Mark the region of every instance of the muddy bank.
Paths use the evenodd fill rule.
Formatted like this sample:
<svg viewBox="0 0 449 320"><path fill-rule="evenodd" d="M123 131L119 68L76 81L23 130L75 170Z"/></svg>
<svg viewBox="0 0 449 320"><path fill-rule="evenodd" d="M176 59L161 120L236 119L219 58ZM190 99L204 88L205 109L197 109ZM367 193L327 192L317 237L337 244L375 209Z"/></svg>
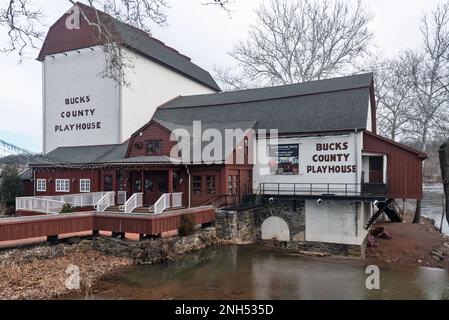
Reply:
<svg viewBox="0 0 449 320"><path fill-rule="evenodd" d="M192 235L185 237L173 237L157 239L150 239L137 242L105 237L84 240L77 238L69 239L66 243L53 246L46 244L6 251L0 251L0 299L46 299L91 293L95 283L107 274L121 271L125 267L138 264L154 264L164 261L174 261L179 259L189 252L200 250L217 243L215 228L208 228L196 232ZM66 282L70 274L66 273L74 266L79 269L80 289L66 289Z"/></svg>
<svg viewBox="0 0 449 320"><path fill-rule="evenodd" d="M434 224L433 220L422 218L420 224L412 224L413 215L405 214L403 223L377 223L374 227L383 227L392 239L375 239L376 246L372 248L367 248L366 254L367 259L380 260L384 262L410 266L421 266L445 269L449 269L449 237L441 234Z"/></svg>

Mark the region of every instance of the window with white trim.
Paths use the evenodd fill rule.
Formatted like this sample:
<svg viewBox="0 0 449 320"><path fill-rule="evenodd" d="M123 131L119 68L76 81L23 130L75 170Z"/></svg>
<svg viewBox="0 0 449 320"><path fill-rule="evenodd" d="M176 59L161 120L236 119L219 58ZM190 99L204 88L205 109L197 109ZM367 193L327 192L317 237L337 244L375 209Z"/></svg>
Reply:
<svg viewBox="0 0 449 320"><path fill-rule="evenodd" d="M56 188L56 192L69 192L70 190L70 180L68 179L56 179L56 183L55 184Z"/></svg>
<svg viewBox="0 0 449 320"><path fill-rule="evenodd" d="M39 192L45 192L46 190L46 179L37 179L36 182L36 191Z"/></svg>
<svg viewBox="0 0 449 320"><path fill-rule="evenodd" d="M80 179L80 191L81 193L90 192L91 190L91 180L89 179Z"/></svg>

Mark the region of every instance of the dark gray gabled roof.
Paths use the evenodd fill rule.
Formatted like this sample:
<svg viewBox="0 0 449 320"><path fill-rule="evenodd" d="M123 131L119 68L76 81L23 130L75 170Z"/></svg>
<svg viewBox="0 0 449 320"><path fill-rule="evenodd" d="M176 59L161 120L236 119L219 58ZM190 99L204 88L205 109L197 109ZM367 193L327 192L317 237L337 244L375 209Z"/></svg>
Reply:
<svg viewBox="0 0 449 320"><path fill-rule="evenodd" d="M205 85L216 91L222 91L209 72L208 72L192 62L189 58L181 54L176 50L167 46L162 42L150 36L144 32L117 20L114 21L117 31L124 42L125 45L166 66L187 76L192 79Z"/></svg>
<svg viewBox="0 0 449 320"><path fill-rule="evenodd" d="M372 73L283 86L202 95L185 96L177 98L158 108L153 117L156 121L171 123L183 126L191 126L193 121L200 120L209 127L215 124L222 126L238 122L247 122L256 121L258 129L278 129L280 133L294 133L325 132L341 130L366 129L368 116L370 93L373 77Z"/></svg>
<svg viewBox="0 0 449 320"><path fill-rule="evenodd" d="M120 160L125 157L129 141L127 141L121 144L102 145L67 147L60 147L40 157L35 158L28 164L31 166L58 164L68 164L91 163L101 163Z"/></svg>

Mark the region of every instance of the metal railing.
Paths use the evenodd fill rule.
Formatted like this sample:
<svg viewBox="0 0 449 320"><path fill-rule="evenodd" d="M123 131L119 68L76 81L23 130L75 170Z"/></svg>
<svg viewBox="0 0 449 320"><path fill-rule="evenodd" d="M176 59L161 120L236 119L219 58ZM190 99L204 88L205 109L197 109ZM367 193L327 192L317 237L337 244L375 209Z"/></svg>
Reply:
<svg viewBox="0 0 449 320"><path fill-rule="evenodd" d="M126 213L132 213L136 208L144 206L143 205L143 193L134 193L125 203L125 204L120 206L119 208L120 210L125 212Z"/></svg>
<svg viewBox="0 0 449 320"><path fill-rule="evenodd" d="M113 192L109 192L103 196L97 203L95 206L97 212L102 212L115 204L115 193Z"/></svg>
<svg viewBox="0 0 449 320"><path fill-rule="evenodd" d="M362 197L385 197L387 192L387 186L384 184L367 184L345 183L260 183L260 193L263 195L309 196L322 196L349 197L353 196Z"/></svg>
<svg viewBox="0 0 449 320"><path fill-rule="evenodd" d="M32 197L21 197L16 199L16 210L19 211L23 210L24 211L29 211L40 212L48 214L59 214L62 208L66 203L62 201L55 200L42 198Z"/></svg>
<svg viewBox="0 0 449 320"><path fill-rule="evenodd" d="M216 195L211 198L205 202L200 205L211 205L216 208L220 208L222 209L239 211L240 210L245 210L258 207L262 205L262 198L260 194L249 194L245 195L235 194L229 194L225 195Z"/></svg>

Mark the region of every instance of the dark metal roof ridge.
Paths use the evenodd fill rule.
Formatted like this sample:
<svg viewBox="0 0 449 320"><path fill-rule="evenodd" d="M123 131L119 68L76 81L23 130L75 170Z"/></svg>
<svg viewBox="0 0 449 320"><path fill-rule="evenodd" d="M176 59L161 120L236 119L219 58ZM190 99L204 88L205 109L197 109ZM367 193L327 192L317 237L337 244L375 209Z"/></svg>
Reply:
<svg viewBox="0 0 449 320"><path fill-rule="evenodd" d="M366 73L349 76L325 79L284 85L259 88L245 89L233 91L228 91L213 93L182 96L183 95L178 96L178 99L174 99L157 108L161 110L168 109L191 108L231 105L235 104L284 99L303 96L309 96L337 92L349 91L361 89L371 89L372 80L369 84L343 88L328 89L323 91L309 90L311 92L302 92L280 95L275 95L267 97L249 98L227 102L218 102L184 105L180 106L172 103L178 100L200 97L208 97L229 95L239 93L244 93L267 90L279 89L315 83L355 77L360 76L366 76L371 75L371 79L373 74L372 72Z"/></svg>

